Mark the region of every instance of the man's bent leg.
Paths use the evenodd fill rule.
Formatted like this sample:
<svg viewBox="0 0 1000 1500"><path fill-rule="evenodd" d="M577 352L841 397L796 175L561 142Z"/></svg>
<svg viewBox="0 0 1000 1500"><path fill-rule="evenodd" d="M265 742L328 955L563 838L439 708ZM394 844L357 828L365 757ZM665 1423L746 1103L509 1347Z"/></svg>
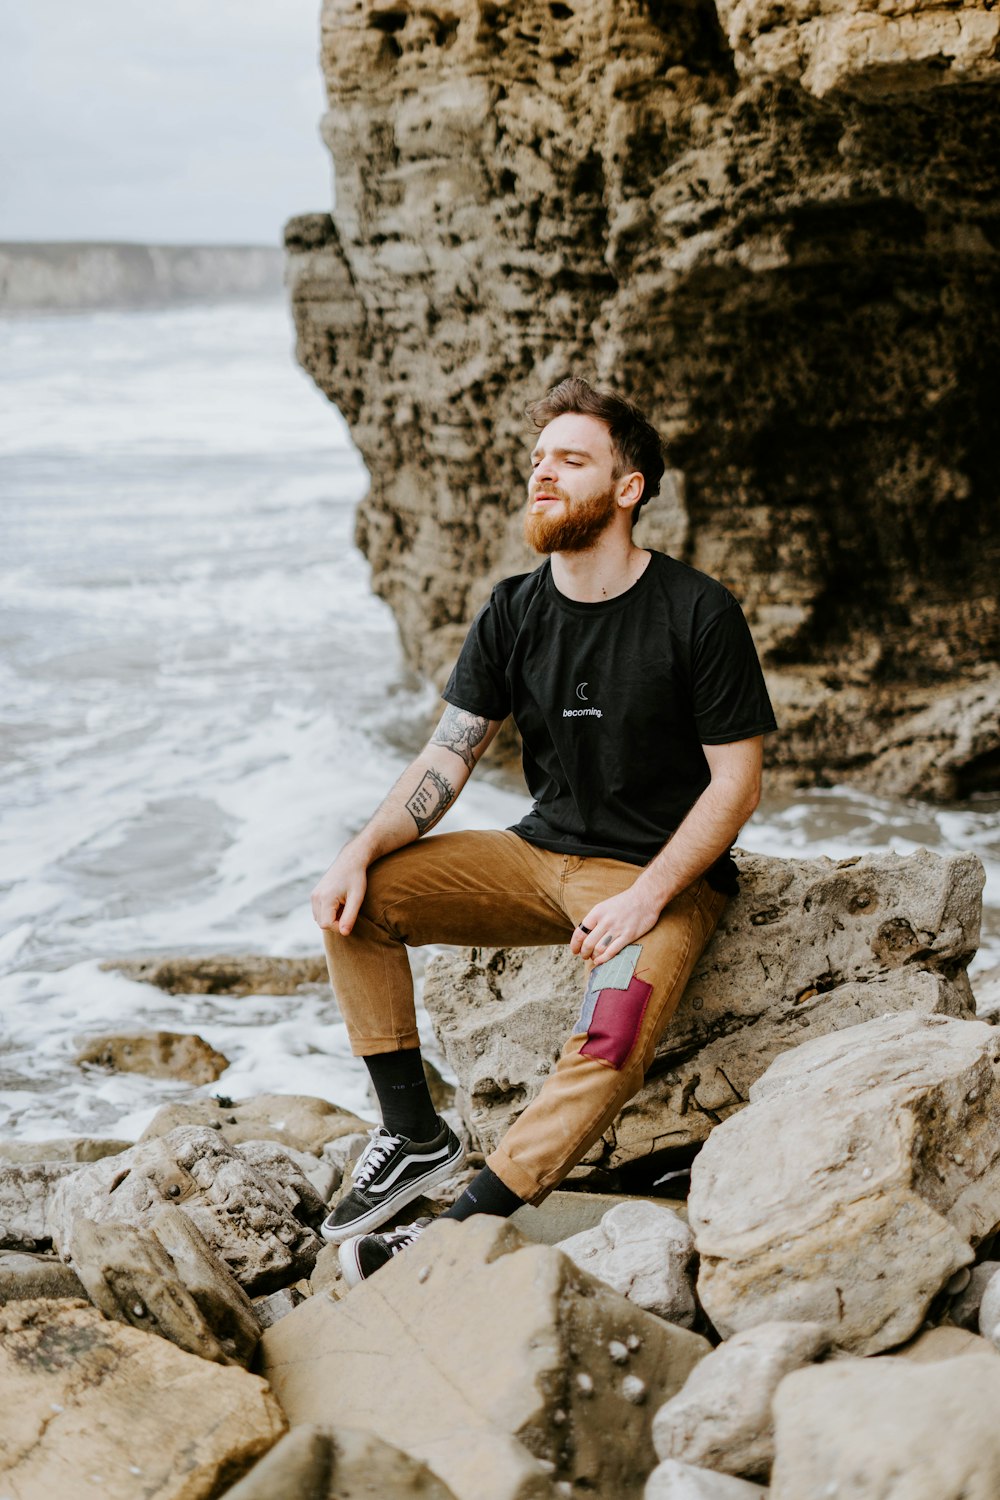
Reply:
<svg viewBox="0 0 1000 1500"><path fill-rule="evenodd" d="M436 942L471 946L540 945L569 941L574 925L555 901L561 856L533 848L514 834L497 830L434 835L409 845L371 864L366 896L353 931L347 938L327 930L324 937L329 973L355 1055L365 1056L419 1046L407 947Z"/></svg>
<svg viewBox="0 0 1000 1500"><path fill-rule="evenodd" d="M677 1006L692 971L713 932L727 899L699 879L665 908L655 928L610 961L591 970L577 1029L567 1042L553 1073L488 1158L488 1165L511 1190L526 1201L537 1204L577 1164L642 1084L659 1040ZM596 899L614 894L614 870L610 887L600 892ZM635 875L618 875L619 890ZM595 903L593 897L581 907L579 918ZM606 861L588 861L593 866L614 864Z"/></svg>

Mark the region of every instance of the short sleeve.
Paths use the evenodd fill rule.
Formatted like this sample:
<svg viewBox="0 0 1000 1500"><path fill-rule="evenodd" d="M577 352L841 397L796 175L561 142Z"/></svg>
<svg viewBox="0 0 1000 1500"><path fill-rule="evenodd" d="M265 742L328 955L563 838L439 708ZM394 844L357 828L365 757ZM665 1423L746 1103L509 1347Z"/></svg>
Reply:
<svg viewBox="0 0 1000 1500"><path fill-rule="evenodd" d="M501 627L494 595L475 616L458 658L442 694L445 701L462 710L493 720L502 720L510 713L510 692L506 677L508 653L504 650Z"/></svg>
<svg viewBox="0 0 1000 1500"><path fill-rule="evenodd" d="M692 661L693 714L700 742L708 745L730 743L775 730L777 726L753 639L742 611L734 599L710 621L695 643Z"/></svg>

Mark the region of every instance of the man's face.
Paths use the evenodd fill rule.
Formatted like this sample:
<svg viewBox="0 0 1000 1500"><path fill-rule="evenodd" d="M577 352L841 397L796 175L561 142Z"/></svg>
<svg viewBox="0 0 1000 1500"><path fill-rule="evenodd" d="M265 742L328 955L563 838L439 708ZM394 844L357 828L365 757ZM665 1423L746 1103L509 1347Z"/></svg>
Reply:
<svg viewBox="0 0 1000 1500"><path fill-rule="evenodd" d="M553 419L540 433L531 456L532 470L528 485L528 504L524 519L524 535L530 546L539 553L582 551L592 547L611 522L618 509L614 459L608 425L598 418L576 413L566 413Z"/></svg>

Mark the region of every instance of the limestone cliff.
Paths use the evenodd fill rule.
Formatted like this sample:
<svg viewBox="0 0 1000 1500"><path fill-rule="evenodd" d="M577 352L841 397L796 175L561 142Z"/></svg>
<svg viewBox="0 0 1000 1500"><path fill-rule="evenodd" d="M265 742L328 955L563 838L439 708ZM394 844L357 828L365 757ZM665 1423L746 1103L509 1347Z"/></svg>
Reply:
<svg viewBox="0 0 1000 1500"><path fill-rule="evenodd" d="M644 405L670 442L667 484L642 521L642 538L723 579L743 602L763 656L784 731L771 746L775 766L802 780L862 779L881 789L954 797L1000 785L1000 630L995 439L1000 378L1000 12L984 1L944 5L908 0L623 0L325 0L321 53L330 102L323 129L337 168L336 209L288 225L289 276L302 364L345 414L373 478L357 531L414 664L440 678L495 577L533 565L519 537L526 462L525 403L572 369L620 388Z"/></svg>

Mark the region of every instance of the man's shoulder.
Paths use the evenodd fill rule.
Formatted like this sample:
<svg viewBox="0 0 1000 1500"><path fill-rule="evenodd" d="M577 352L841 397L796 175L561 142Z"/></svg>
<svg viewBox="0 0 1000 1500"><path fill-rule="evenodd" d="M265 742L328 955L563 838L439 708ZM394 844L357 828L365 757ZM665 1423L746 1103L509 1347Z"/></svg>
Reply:
<svg viewBox="0 0 1000 1500"><path fill-rule="evenodd" d="M655 570L654 579L675 605L694 611L703 619L711 618L730 607L738 606L738 601L722 582L692 566L665 553L652 551L650 567Z"/></svg>
<svg viewBox="0 0 1000 1500"><path fill-rule="evenodd" d="M550 564L547 560L531 572L509 576L497 582L491 591L490 606L496 608L506 617L521 615L543 588Z"/></svg>

